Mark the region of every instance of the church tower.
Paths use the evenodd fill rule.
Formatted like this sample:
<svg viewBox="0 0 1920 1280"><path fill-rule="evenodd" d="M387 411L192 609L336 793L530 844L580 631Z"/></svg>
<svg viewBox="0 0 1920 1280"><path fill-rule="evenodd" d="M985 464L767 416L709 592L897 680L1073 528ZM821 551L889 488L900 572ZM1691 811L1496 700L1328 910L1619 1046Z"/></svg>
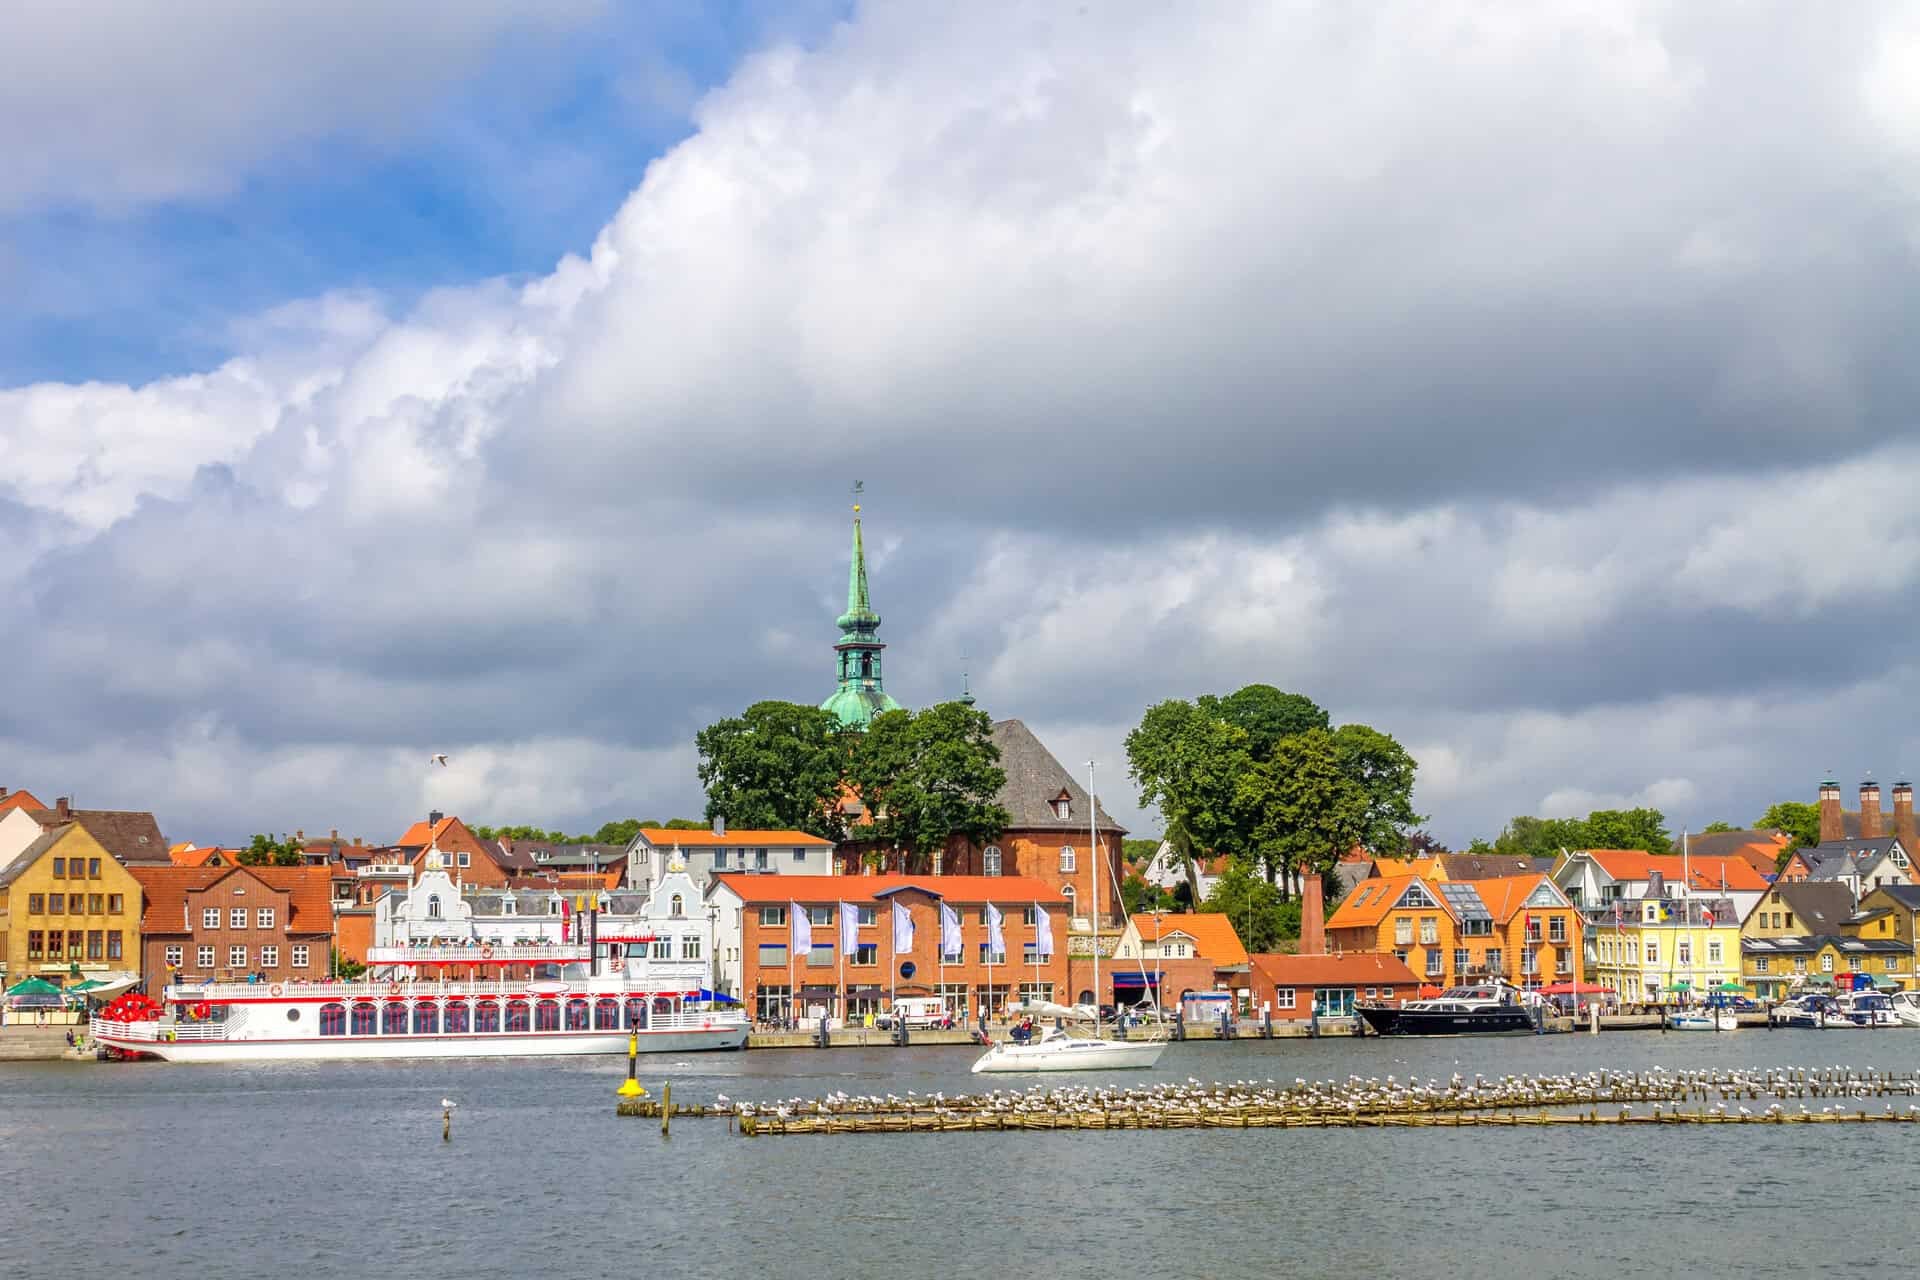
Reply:
<svg viewBox="0 0 1920 1280"><path fill-rule="evenodd" d="M886 647L876 636L882 618L871 610L860 517L860 503L855 502L847 610L837 621L842 636L835 646L838 672L836 692L821 704L822 709L834 714L842 727L864 731L875 714L900 708L898 703L883 690L881 651ZM856 496L863 487L856 482Z"/></svg>

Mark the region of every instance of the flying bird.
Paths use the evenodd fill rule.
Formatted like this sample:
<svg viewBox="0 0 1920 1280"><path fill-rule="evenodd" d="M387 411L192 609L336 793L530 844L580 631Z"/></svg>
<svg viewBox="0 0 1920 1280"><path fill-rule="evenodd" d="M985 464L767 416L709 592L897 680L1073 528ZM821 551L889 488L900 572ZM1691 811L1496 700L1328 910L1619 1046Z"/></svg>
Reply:
<svg viewBox="0 0 1920 1280"><path fill-rule="evenodd" d="M437 764L443 767L447 767L449 758L447 754L443 753L436 753L429 757L429 764Z"/></svg>

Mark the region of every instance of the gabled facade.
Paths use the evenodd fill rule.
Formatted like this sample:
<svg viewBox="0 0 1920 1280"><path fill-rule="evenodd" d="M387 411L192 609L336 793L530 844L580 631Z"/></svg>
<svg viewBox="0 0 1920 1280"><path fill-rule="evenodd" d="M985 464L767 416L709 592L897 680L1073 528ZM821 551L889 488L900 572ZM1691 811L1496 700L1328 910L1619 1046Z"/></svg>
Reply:
<svg viewBox="0 0 1920 1280"><path fill-rule="evenodd" d="M1725 899L1732 903L1736 919L1743 919L1771 884L1743 857L1656 855L1637 850L1587 850L1574 852L1554 869L1553 880L1591 920L1599 920L1615 902L1645 899L1656 874L1664 887L1661 897L1684 893Z"/></svg>
<svg viewBox="0 0 1920 1280"><path fill-rule="evenodd" d="M1470 881L1431 881L1419 876L1363 880L1326 921L1326 936L1330 951L1392 954L1426 984L1445 986L1497 977L1528 987L1573 977L1582 934L1579 914L1547 876L1538 874Z"/></svg>
<svg viewBox="0 0 1920 1280"><path fill-rule="evenodd" d="M1744 981L1765 998L1780 998L1797 989L1855 985L1857 975L1884 989L1903 989L1912 985L1914 979L1912 947L1895 939L1863 939L1844 935L1828 934L1747 939L1742 943Z"/></svg>
<svg viewBox="0 0 1920 1280"><path fill-rule="evenodd" d="M45 831L0 873L0 956L8 984L33 976L60 983L138 970L142 888L129 872L82 824L71 822Z"/></svg>
<svg viewBox="0 0 1920 1280"><path fill-rule="evenodd" d="M442 856L449 871L460 883L504 887L509 881L508 871L501 864L495 847L481 840L458 818L435 811L423 822L415 822L394 845L417 874L422 871L428 850L437 850Z"/></svg>
<svg viewBox="0 0 1920 1280"><path fill-rule="evenodd" d="M328 975L333 931L326 869L309 867L202 867L154 866L129 869L144 891L145 907L142 917L142 970L154 995L163 984L208 981L244 981L253 974L263 982L316 981Z"/></svg>
<svg viewBox="0 0 1920 1280"><path fill-rule="evenodd" d="M1676 1003L1700 997L1716 986L1742 980L1741 913L1730 897L1665 883L1657 869L1642 892L1634 897L1612 899L1604 908L1588 914L1592 977L1628 1003Z"/></svg>
<svg viewBox="0 0 1920 1280"><path fill-rule="evenodd" d="M730 830L719 820L709 829L642 828L625 850L625 875L628 888L650 895L671 866L679 864L703 894L715 874L738 873L790 876L826 876L834 873L834 845L828 840L799 830Z"/></svg>
<svg viewBox="0 0 1920 1280"><path fill-rule="evenodd" d="M151 812L78 809L71 806L67 798L61 796L50 809L29 809L23 806L0 812L0 868L4 868L41 836L68 823L79 822L107 853L122 863L169 863L168 847Z"/></svg>
<svg viewBox="0 0 1920 1280"><path fill-rule="evenodd" d="M1911 884L1911 855L1897 837L1829 841L1801 851L1807 870L1808 882L1837 882L1845 884L1856 900L1885 885Z"/></svg>

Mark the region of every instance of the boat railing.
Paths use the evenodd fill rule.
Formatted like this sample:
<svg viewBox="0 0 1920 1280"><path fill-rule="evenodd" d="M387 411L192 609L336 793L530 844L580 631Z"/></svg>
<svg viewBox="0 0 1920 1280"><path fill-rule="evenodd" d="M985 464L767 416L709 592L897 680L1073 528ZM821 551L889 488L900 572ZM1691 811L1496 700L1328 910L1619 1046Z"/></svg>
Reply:
<svg viewBox="0 0 1920 1280"><path fill-rule="evenodd" d="M263 983L210 983L167 986L164 997L168 1003L184 1003L286 999L369 1000L399 998L543 998L626 999L632 997L655 998L666 993L650 989L570 984L562 991L532 989L526 980L415 980L381 981L362 981Z"/></svg>
<svg viewBox="0 0 1920 1280"><path fill-rule="evenodd" d="M110 1020L96 1015L90 1021L90 1031L96 1041L104 1035L117 1039L149 1041L216 1041L226 1039L226 1027L220 1023L197 1023L165 1024L157 1022L142 1022L132 1023Z"/></svg>
<svg viewBox="0 0 1920 1280"><path fill-rule="evenodd" d="M538 945L473 943L468 944L416 946L410 945L373 946L368 948L367 959L369 964L412 964L437 963L482 965L510 962L550 963L583 962L588 959L588 947L578 944L552 944Z"/></svg>

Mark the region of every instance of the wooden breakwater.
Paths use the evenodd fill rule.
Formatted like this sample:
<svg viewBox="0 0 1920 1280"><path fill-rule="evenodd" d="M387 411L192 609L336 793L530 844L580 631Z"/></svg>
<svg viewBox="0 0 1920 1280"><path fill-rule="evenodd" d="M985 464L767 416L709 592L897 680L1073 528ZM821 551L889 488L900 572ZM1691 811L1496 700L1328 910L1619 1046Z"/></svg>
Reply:
<svg viewBox="0 0 1920 1280"><path fill-rule="evenodd" d="M967 1094L850 1095L840 1091L815 1097L736 1102L721 1096L709 1103L678 1105L643 1097L620 1103L617 1114L640 1117L726 1118L749 1136L780 1133L957 1132L1039 1129L1108 1129L1503 1126L1512 1124L1779 1123L1920 1119L1920 1104L1876 1113L1862 1109L1868 1099L1920 1098L1920 1073L1827 1067L1621 1071L1418 1080L1351 1076L1342 1081L1250 1081L1113 1086L1073 1085ZM1826 1101L1816 1112L1807 1103Z"/></svg>

